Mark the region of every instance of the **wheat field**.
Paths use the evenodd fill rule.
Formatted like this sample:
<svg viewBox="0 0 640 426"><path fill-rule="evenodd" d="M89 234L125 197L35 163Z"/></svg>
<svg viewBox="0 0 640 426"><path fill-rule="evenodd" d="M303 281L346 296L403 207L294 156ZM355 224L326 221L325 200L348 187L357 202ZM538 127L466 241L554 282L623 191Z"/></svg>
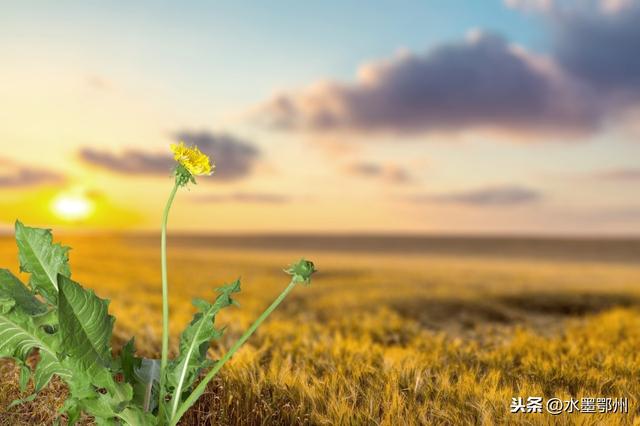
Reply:
<svg viewBox="0 0 640 426"><path fill-rule="evenodd" d="M224 369L181 424L188 425L435 425L640 424L640 253L638 242L585 249L585 243L509 244L487 240L455 243L450 250L421 250L400 245L391 250L367 249L367 243L347 251L321 244L297 247L237 246L185 239L169 239L169 271L173 350L179 334L195 312L189 301L194 297L213 298L218 285L241 276L240 306L225 310L216 322L227 327L224 337L210 348L212 357L219 357L289 281L281 268L303 255L313 260L319 269L310 288L297 288ZM72 247L71 260L73 278L111 301L110 310L117 318L112 345L115 352L134 334L139 352L148 357L159 357L161 306L158 246L154 238L115 236L56 237ZM17 374L11 362L3 361L0 365L0 425L50 425L66 395L64 385L55 379L34 401L8 409L10 401L27 395L18 391ZM628 397L629 413L588 414L566 413L559 415L510 413L511 397ZM0 240L0 265L18 273L16 247L9 237Z"/></svg>

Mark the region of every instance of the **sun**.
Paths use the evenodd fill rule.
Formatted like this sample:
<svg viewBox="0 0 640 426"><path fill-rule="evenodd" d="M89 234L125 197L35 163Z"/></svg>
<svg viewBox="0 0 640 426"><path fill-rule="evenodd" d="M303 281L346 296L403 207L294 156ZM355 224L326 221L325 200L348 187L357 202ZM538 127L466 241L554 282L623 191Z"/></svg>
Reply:
<svg viewBox="0 0 640 426"><path fill-rule="evenodd" d="M85 219L90 216L94 208L93 202L85 196L81 194L61 194L53 200L52 211L59 217L65 220L72 221L76 221Z"/></svg>

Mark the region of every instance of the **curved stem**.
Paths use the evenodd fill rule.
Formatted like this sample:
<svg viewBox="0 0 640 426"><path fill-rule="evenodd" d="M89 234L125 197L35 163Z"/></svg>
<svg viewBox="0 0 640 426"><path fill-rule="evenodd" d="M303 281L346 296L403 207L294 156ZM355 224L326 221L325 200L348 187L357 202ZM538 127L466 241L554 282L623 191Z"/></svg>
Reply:
<svg viewBox="0 0 640 426"><path fill-rule="evenodd" d="M177 410L174 409L171 416L170 426L175 426L184 414L197 400L204 392L208 384L223 366L248 339L256 330L261 324L277 307L285 298L291 290L298 284L292 280L289 284L283 291L234 344L224 356L217 362L184 402L180 406ZM174 398L179 397L179 395L174 395Z"/></svg>
<svg viewBox="0 0 640 426"><path fill-rule="evenodd" d="M162 412L164 406L163 402L165 383L165 373L168 360L169 338L169 316L168 293L167 268L166 249L166 232L169 212L179 186L180 185L176 182L170 194L163 212L161 230L161 263L162 285L162 328L163 326L162 343L161 368L160 375L159 408Z"/></svg>

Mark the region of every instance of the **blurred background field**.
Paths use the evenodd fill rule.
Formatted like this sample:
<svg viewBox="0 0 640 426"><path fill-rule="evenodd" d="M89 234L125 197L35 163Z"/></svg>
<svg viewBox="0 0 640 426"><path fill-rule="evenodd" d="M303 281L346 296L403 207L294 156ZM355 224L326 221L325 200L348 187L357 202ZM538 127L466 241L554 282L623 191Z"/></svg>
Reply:
<svg viewBox="0 0 640 426"><path fill-rule="evenodd" d="M568 240L477 238L357 237L194 237L186 235L169 237L169 272L171 295L172 334L176 337L194 313L190 301L193 297L213 298L215 287L241 276L240 307L225 310L216 321L228 329L223 339L211 348L213 358L221 354L288 282L282 268L302 255L315 261L319 270L310 288L298 288L235 357L183 424L276 425L302 424L325 425L352 424L634 424L639 417L640 379L640 240ZM71 247L72 277L111 301L110 310L117 318L113 347L116 351L134 334L141 354L157 358L160 338L160 289L158 237L148 235L57 236ZM509 405L513 396L576 397L629 397L629 414L565 414L554 418L539 414L510 414ZM57 408L63 401L64 387L54 381L36 401L8 410L7 403L20 396L11 363L3 362L0 390L0 424L50 424ZM0 241L0 264L17 273L17 249L9 236Z"/></svg>

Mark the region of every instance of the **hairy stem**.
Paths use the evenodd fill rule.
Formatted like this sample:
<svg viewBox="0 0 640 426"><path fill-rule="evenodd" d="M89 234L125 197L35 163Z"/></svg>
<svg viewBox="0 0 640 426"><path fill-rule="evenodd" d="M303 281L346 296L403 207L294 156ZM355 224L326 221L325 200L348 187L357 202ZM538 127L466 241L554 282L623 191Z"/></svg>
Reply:
<svg viewBox="0 0 640 426"><path fill-rule="evenodd" d="M160 376L159 410L162 410L164 405L163 403L165 384L165 376L168 359L169 341L169 316L168 293L166 243L166 232L169 212L179 186L178 182L176 182L170 194L163 212L161 230L161 264L162 286L162 312L163 320L162 324L163 328L162 341L161 369Z"/></svg>
<svg viewBox="0 0 640 426"><path fill-rule="evenodd" d="M197 400L204 392L208 384L223 366L248 339L262 323L277 307L285 298L288 294L297 284L293 279L284 290L245 332L234 344L226 354L217 362L184 402L176 409L174 405L171 415L170 426L175 426L184 414ZM179 395L174 395L173 398L179 398Z"/></svg>

